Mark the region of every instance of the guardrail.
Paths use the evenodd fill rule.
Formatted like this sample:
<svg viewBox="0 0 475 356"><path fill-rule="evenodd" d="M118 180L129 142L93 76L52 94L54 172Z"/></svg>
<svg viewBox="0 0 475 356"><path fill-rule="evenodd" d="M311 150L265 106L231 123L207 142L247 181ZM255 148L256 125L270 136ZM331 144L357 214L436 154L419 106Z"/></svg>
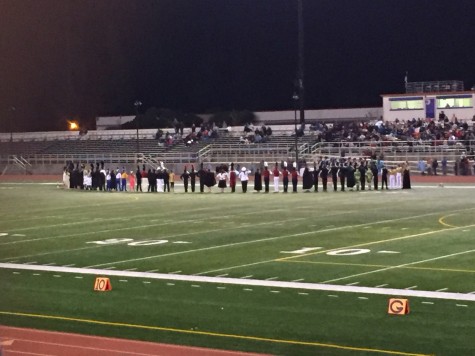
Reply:
<svg viewBox="0 0 475 356"><path fill-rule="evenodd" d="M114 163L142 163L143 154L125 154L105 153L103 154L40 154L22 155L22 157L32 165L63 164L69 161L84 163L96 163L102 161L109 164ZM147 158L149 158L166 163L180 163L195 162L197 158L196 152L181 152L179 153L147 154ZM15 164L16 160L14 155L0 155L0 162L3 164Z"/></svg>
<svg viewBox="0 0 475 356"><path fill-rule="evenodd" d="M417 160L426 156L445 156L449 159L458 159L464 152L468 154L475 149L475 140L469 141L456 141L452 144L437 141L409 142L405 141L383 142L322 142L311 145L302 142L299 147L299 157L310 159L315 156L366 156L383 154L386 159L403 160ZM172 163L230 161L255 161L276 159L280 157L286 159L295 155L294 146L287 143L267 143L263 144L209 144L197 152L182 151L174 152L147 153L146 156L152 161L162 161L166 163ZM107 163L140 163L145 154L128 154L110 153L94 154L21 154L23 158L31 164L63 164L68 161L88 163L94 163L103 161ZM14 164L13 155L0 155L0 163Z"/></svg>

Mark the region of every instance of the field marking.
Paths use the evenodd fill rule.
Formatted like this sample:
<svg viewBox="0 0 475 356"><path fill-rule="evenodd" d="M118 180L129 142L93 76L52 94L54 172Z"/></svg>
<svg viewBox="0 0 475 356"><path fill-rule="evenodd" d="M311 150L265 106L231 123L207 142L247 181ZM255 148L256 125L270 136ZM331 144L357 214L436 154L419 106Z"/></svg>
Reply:
<svg viewBox="0 0 475 356"><path fill-rule="evenodd" d="M436 292L440 292L448 290L448 288L443 288L436 290Z"/></svg>
<svg viewBox="0 0 475 356"><path fill-rule="evenodd" d="M475 249L471 249L473 250L464 251L456 253L440 256L424 260L417 261L399 265L384 268L366 272L356 274L344 277L328 280L320 283L330 283L354 277L376 273L385 271L393 269L399 268L416 264L428 262L442 259L465 254L475 252Z"/></svg>
<svg viewBox="0 0 475 356"><path fill-rule="evenodd" d="M389 265L380 265L368 264L350 263L338 262L316 261L310 261L302 260L304 261L288 260L283 261L279 261L277 262L294 263L309 264L332 265L350 266L363 267L378 267L382 268L389 267L394 267ZM451 269L447 268L427 267L405 266L399 268L405 269L424 270L435 271L450 272L475 273L475 270Z"/></svg>
<svg viewBox="0 0 475 356"><path fill-rule="evenodd" d="M138 258L98 264L88 266L85 268L92 268L105 266L113 264L119 264L147 260L156 258L173 256L178 255L211 250L215 249L231 247L255 243L270 241L292 237L295 237L328 232L347 229L390 222L419 218L425 216L438 215L441 213L430 213L426 214L380 221L367 224L348 225L339 227L286 235L277 236L255 240L232 243L221 245L211 246L202 248L175 252ZM402 239L444 231L448 231L461 228L460 226L455 228L439 230L431 232L422 233L417 235L410 235L410 236L359 244L347 247L342 247L305 254L258 262L257 264L291 259L338 250L343 248L347 248L371 245L383 242L394 241ZM238 267L231 267L197 273L197 275L205 274ZM475 208L470 208L468 209L464 209L462 211L475 209ZM250 224L250 226L254 226L257 224ZM219 230L229 230L227 228ZM465 227L474 226L474 225L465 226Z"/></svg>
<svg viewBox="0 0 475 356"><path fill-rule="evenodd" d="M104 321L99 320L75 318L62 316L58 316L39 314L11 312L5 311L0 311L0 314L4 315L22 317L41 319L57 320L80 323L102 325L110 327L130 328L135 329L149 330L178 333L183 334L207 336L241 340L248 340L282 344L310 346L343 350L347 350L363 352L370 352L394 355L409 356L430 356L426 354L420 354L397 351L348 346L307 341L276 339L256 336L232 334L221 333L210 331L203 331L183 329L166 327L146 325Z"/></svg>
<svg viewBox="0 0 475 356"><path fill-rule="evenodd" d="M326 291L352 293L366 294L393 295L439 299L466 301L475 301L475 295L449 292L441 292L417 290L395 289L387 289L368 287L336 285L321 283L307 283L280 281L269 281L253 279L227 278L204 276L155 273L128 271L122 271L54 266L31 265L0 263L0 268L18 270L70 273L86 275L100 275L116 277L124 277L150 279L155 279L169 281L178 281L202 283L207 283L248 286L283 288L293 289Z"/></svg>
<svg viewBox="0 0 475 356"><path fill-rule="evenodd" d="M405 288L406 290L410 290L415 289L419 286L415 285L410 287Z"/></svg>
<svg viewBox="0 0 475 356"><path fill-rule="evenodd" d="M0 245L6 245L30 242L49 240L49 239L66 238L80 236L97 234L110 232L130 230L143 228L164 226L165 225L175 224L175 222L166 222L168 223L163 223L143 225L139 225L103 230L86 232L74 234L66 235L51 236L47 237L30 239L0 243ZM221 216L214 218L212 217L206 219L210 220L217 219L221 220L223 218L254 214L258 213L262 213L261 209L260 211L246 212L247 213L229 215ZM225 230L241 228L243 226L238 226L234 227L227 227L222 229L218 229L206 231L204 231L201 233L216 232ZM202 222L204 217L182 221L180 223L190 223L195 221ZM186 236L191 234L195 234L200 232L193 233L188 233L173 235L170 237ZM248 224L251 226L256 226L266 224L275 223L275 221L270 222L253 224ZM283 209L266 210L265 213L268 213L278 211L282 211ZM299 218L295 219L284 220L284 221L295 220L303 220L306 218ZM141 214L140 217L142 218L147 215ZM117 218L110 218L113 219L119 219ZM12 229L13 231L17 230Z"/></svg>
<svg viewBox="0 0 475 356"><path fill-rule="evenodd" d="M416 234L397 237L388 239L369 242L362 243L348 246L313 252L306 254L275 259L276 262L286 261L288 260L321 254L336 251L343 249L346 249L358 247L369 246L377 244L396 241L403 240L411 238L418 237L435 234L437 233L458 230L463 228L475 226L475 223L470 225L462 226L430 231Z"/></svg>
<svg viewBox="0 0 475 356"><path fill-rule="evenodd" d="M147 271L145 272L151 273L159 271L159 269L156 269Z"/></svg>
<svg viewBox="0 0 475 356"><path fill-rule="evenodd" d="M439 218L438 222L442 225L448 227L456 227L456 226L445 223L445 221L444 220L449 217L454 215L456 214L450 214L443 216L440 218Z"/></svg>
<svg viewBox="0 0 475 356"><path fill-rule="evenodd" d="M423 301L420 303L425 304L432 305L435 303L433 302L429 302Z"/></svg>
<svg viewBox="0 0 475 356"><path fill-rule="evenodd" d="M457 307L468 307L468 305L462 304L456 304Z"/></svg>
<svg viewBox="0 0 475 356"><path fill-rule="evenodd" d="M95 246L90 246L71 249L51 251L42 253L18 256L12 258L25 258L42 256L56 254L63 254L67 252L75 252L83 250L94 249L99 248L108 247L108 245L93 245ZM168 239L178 237L200 234L207 234L213 232L227 231L231 229L237 229L243 226L238 226L236 227L229 227L217 229L200 231L191 232L172 235L164 236L160 237L163 239ZM116 229L93 232L75 234L71 235L67 235L52 237L51 238L64 237L72 237L92 234L105 232L120 231L139 227L132 227L130 228ZM274 224L274 222L262 222L264 223L248 224L244 227L252 226L252 227L265 225ZM38 238L40 239L26 240L20 242L25 242L42 240L49 239L49 238ZM290 219L284 220L284 222L300 220L305 220L305 218L298 218L296 219ZM247 241L242 243L250 243L262 241L261 240L253 240L255 241ZM154 225L143 225L140 227L158 226L159 224ZM13 257L6 258L0 259L0 261L4 261L9 259ZM233 244L228 244L221 247L225 247L229 245L235 245ZM101 265L94 265L94 267L103 266ZM263 242L268 239L262 239ZM218 248L221 246L213 247L214 248ZM275 239L273 238L269 238L270 240ZM190 250L193 252L196 250ZM145 239L148 241L149 239Z"/></svg>
<svg viewBox="0 0 475 356"><path fill-rule="evenodd" d="M382 284L380 285L374 287L376 288L381 288L386 286L389 284Z"/></svg>

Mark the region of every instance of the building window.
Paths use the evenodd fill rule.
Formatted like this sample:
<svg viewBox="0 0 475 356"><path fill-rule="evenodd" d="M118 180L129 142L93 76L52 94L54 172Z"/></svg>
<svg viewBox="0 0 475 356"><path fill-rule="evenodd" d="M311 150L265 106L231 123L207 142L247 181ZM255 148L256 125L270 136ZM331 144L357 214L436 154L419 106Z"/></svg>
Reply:
<svg viewBox="0 0 475 356"><path fill-rule="evenodd" d="M473 107L473 99L471 95L463 95L459 96L438 96L437 99L437 108L439 109L454 108L469 108Z"/></svg>
<svg viewBox="0 0 475 356"><path fill-rule="evenodd" d="M407 98L395 98L389 99L390 103L390 111L405 110L423 110L424 108L424 101L422 97L413 97L409 98L405 97Z"/></svg>

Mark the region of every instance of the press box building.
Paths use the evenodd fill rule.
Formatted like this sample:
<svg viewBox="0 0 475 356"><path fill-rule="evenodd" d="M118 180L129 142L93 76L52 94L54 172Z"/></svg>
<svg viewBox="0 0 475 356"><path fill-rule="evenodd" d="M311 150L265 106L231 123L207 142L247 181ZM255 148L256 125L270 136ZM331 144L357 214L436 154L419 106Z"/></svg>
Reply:
<svg viewBox="0 0 475 356"><path fill-rule="evenodd" d="M437 119L442 112L450 119L455 115L456 119L471 121L475 116L475 110L474 106L475 98L475 91L465 91L462 81L437 81L433 82L410 82L406 83L406 94L385 94L381 95L383 100L383 117L385 121L406 120L425 118Z"/></svg>

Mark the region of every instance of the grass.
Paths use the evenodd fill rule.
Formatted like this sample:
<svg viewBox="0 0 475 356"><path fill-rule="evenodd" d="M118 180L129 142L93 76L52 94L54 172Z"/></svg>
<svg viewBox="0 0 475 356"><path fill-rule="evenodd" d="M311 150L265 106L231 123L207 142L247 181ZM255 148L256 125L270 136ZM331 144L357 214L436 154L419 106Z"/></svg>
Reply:
<svg viewBox="0 0 475 356"><path fill-rule="evenodd" d="M104 268L211 276L265 280L293 281L374 287L467 293L475 291L473 189L464 187L416 188L410 191L291 194L183 194L148 194L63 191L52 185L23 185L0 184L0 215L0 263L5 263ZM0 269L2 292L0 296L0 323L5 324L163 342L289 355L417 354L466 355L475 353L474 302L410 297L411 314L397 317L386 315L389 296L254 286L246 286L122 277L111 277L113 291L106 293L92 292L94 276L66 273Z"/></svg>

